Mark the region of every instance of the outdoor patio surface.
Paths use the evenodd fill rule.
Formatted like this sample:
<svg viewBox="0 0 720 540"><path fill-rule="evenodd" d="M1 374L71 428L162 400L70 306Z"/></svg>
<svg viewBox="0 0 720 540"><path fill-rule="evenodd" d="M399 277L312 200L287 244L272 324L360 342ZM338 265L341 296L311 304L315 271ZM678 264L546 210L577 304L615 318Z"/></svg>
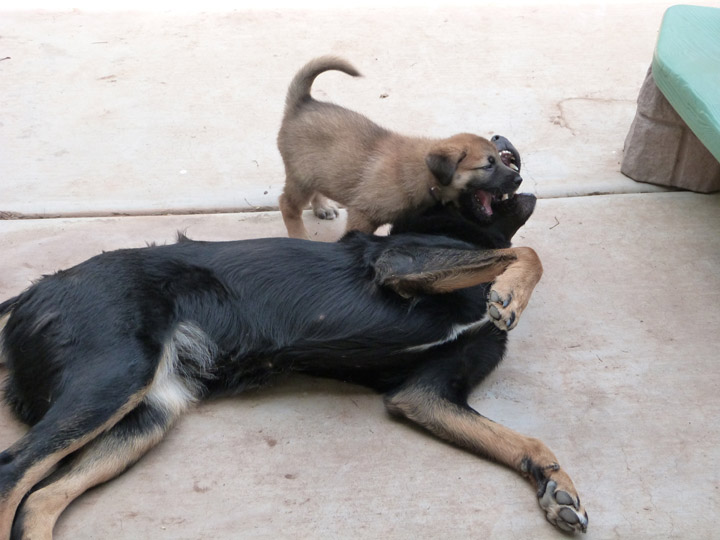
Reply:
<svg viewBox="0 0 720 540"><path fill-rule="evenodd" d="M0 20L0 301L19 293L41 275L75 264L104 250L173 241L178 230L197 240L224 240L286 235L276 204L285 176L275 143L288 82L305 61L328 52L346 57L365 75L360 79L330 72L317 79L313 95L347 106L400 133L443 137L461 131L506 135L523 154L523 190L540 196L535 214L515 238L515 245L533 246L543 260L544 276L512 337L505 361L472 395L471 404L488 418L545 441L571 475L590 517L587 539L717 538L720 506L720 346L720 194L702 195L636 183L619 173L623 144L667 1L631 4L541 3L536 1L431 7L264 9L109 12L6 9ZM309 378L291 378L258 392L203 404L181 419L164 441L124 475L81 496L63 515L55 528L56 539L326 539L544 539L565 537L545 521L530 484L511 471L456 448L386 414L380 397L360 387ZM345 215L329 223L305 214L312 238L333 242L342 232ZM0 405L0 451L25 431Z"/></svg>

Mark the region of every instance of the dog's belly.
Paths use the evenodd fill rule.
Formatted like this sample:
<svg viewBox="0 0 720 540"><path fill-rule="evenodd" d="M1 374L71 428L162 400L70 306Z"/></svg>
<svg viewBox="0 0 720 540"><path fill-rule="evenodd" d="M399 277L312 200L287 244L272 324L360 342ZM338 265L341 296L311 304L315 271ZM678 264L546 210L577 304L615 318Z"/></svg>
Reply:
<svg viewBox="0 0 720 540"><path fill-rule="evenodd" d="M387 334L383 334L382 339L370 334L357 335L325 340L303 339L281 348L219 354L216 360L211 377L205 381L209 393L236 393L266 384L279 375L295 372L361 384L382 392L388 391L410 378L416 371L430 362L445 363L462 360L467 365L463 372L473 372L477 363L482 369L483 373L495 365L488 367L488 358L501 359L507 336L484 318L474 323L448 326L441 338L421 341L416 333L408 334L397 328L394 340L388 340ZM484 353L485 349L494 351L487 357ZM465 353L472 349L472 354Z"/></svg>

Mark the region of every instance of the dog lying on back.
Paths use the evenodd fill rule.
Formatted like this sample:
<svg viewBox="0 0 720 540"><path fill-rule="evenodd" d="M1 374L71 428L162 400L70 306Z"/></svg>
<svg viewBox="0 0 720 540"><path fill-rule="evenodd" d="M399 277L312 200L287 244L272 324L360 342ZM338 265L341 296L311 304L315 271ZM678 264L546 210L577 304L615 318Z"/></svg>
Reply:
<svg viewBox="0 0 720 540"><path fill-rule="evenodd" d="M585 531L588 520L572 481L551 451L539 440L521 435L478 414L466 402L471 389L498 365L506 351L507 329L514 327L543 271L539 259L531 248L510 248L510 239L530 216L536 203L532 194L493 201L491 218L478 220L485 210L475 197L463 197L457 207L437 205L422 215L399 220L388 237L351 232L335 244L280 238L224 242L195 242L182 237L177 244L106 252L69 269L45 277L19 295L0 304L2 354L8 370L5 400L20 419L33 427L0 455L0 538L50 538L56 520L69 503L86 490L120 474L163 438L175 420L196 402L218 394L236 393L265 384L284 373L297 372L363 384L381 393L390 413L412 420L439 437L508 466L531 480L546 518L565 531Z"/></svg>
<svg viewBox="0 0 720 540"><path fill-rule="evenodd" d="M477 197L481 210L490 213L493 200L502 194L516 191L523 180L519 174L520 162L513 161L518 154L506 153L503 159L494 145L486 139L469 133L461 133L445 139L434 139L404 136L382 128L362 115L331 103L317 101L309 94L314 80L323 71L336 70L358 77L360 73L345 60L329 55L311 61L298 72L289 87L284 116L278 137L278 146L285 166L286 180L279 204L290 237L308 238L302 219L302 210L310 201L316 216L331 220L338 215L337 208L329 202L329 198L346 206L348 214L347 229L371 233L381 225L395 222L405 214L418 214L439 202L456 202L463 192Z"/></svg>

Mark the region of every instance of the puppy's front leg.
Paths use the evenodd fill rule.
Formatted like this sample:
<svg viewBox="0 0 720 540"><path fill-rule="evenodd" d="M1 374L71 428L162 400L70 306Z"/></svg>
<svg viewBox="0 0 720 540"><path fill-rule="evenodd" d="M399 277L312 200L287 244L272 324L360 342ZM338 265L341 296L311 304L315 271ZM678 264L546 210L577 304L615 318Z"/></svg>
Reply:
<svg viewBox="0 0 720 540"><path fill-rule="evenodd" d="M497 250L501 252L506 251L514 254L516 258L493 282L488 298L488 313L497 327L505 331L513 329L517 324L520 316L526 307L533 291L541 277L543 270L541 262L537 254L533 249L526 247L518 247L505 250Z"/></svg>
<svg viewBox="0 0 720 540"><path fill-rule="evenodd" d="M385 397L385 405L391 413L403 416L421 425L441 438L510 467L530 479L535 484L539 504L552 524L565 531L586 531L588 518L570 477L560 467L557 459L550 449L538 439L527 437L482 416L466 404L458 405L443 397L431 388L419 385L412 385Z"/></svg>

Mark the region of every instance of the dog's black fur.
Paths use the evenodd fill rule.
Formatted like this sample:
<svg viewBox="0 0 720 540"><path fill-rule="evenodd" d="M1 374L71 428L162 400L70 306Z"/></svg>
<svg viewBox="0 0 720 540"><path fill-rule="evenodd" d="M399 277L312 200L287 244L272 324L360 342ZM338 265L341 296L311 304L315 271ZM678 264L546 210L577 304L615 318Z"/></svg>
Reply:
<svg viewBox="0 0 720 540"><path fill-rule="evenodd" d="M377 281L376 266L380 257L450 249L474 254L479 245L487 249L509 248L511 235L523 224L534 208L534 196L520 195L502 206L491 226L476 227L464 219L460 210L438 206L421 218L410 218L397 224L387 237L350 232L335 244L283 238L271 238L225 242L192 241L181 235L177 244L106 252L71 268L45 277L24 293L0 305L0 314L12 313L4 332L4 346L9 376L5 390L8 403L22 421L35 426L66 395L76 403L96 381L94 375L124 384L109 386L108 403L123 399L150 382L155 372L161 351L179 323L191 322L207 336L213 364L204 372L198 372L195 358L181 358L179 371L197 379L201 387L201 398L220 393L234 393L265 384L274 376L289 371L306 373L362 384L382 393L392 391L438 355L438 349L409 353L405 350L444 339L452 325L462 325L481 320L485 314L489 283L444 294L429 294L405 298ZM443 347L465 351L440 365L445 377L462 373L462 382L453 401L462 402L471 388L498 364L504 351L507 335L489 322L467 340L452 341ZM466 348L486 350L479 356Z"/></svg>
<svg viewBox="0 0 720 540"><path fill-rule="evenodd" d="M424 423L405 409L399 396L415 390L444 403L458 415L475 414L466 402L470 390L498 365L505 351L507 335L486 318L489 282L438 294L434 287L459 265L480 268L509 263L489 250L509 247L511 237L533 212L535 197L522 194L495 205L492 223L476 224L465 210L438 206L425 215L397 222L387 238L351 232L334 244L282 238L221 242L197 242L181 237L178 244L108 252L44 278L18 296L0 304L0 317L9 314L2 336L7 369L6 400L20 419L32 426L27 435L0 455L0 501L12 515L0 516L0 539L4 520L14 521L13 536L42 529L42 506L24 492L50 490L91 463L102 467L110 446L127 462L99 479L118 474L143 454L123 447L129 439L151 447L190 403L217 394L238 392L264 384L281 373L299 372L363 384L385 395L390 410ZM522 463L512 464L536 478L542 496L551 480L540 457L524 452ZM452 329L474 323L478 324L455 337ZM46 461L62 463L55 472L40 480L53 469ZM25 496L16 516L14 509Z"/></svg>

